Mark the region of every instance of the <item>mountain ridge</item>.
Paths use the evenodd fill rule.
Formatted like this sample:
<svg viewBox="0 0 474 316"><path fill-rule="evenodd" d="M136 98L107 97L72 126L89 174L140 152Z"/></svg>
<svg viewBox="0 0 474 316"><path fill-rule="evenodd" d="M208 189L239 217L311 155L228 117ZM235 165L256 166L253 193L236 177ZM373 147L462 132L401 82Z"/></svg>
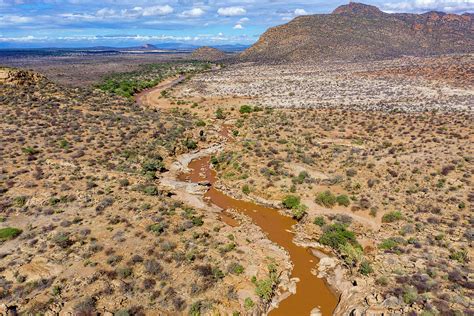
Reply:
<svg viewBox="0 0 474 316"><path fill-rule="evenodd" d="M352 2L335 9L332 13L300 16L285 24L268 29L254 45L239 55L240 60L251 61L294 61L317 60L349 60L374 59L412 55L417 56L434 55L450 53L469 53L474 51L474 30L473 25L474 15L470 13L465 13L461 15L432 11L421 14L405 13L386 13L374 6Z"/></svg>

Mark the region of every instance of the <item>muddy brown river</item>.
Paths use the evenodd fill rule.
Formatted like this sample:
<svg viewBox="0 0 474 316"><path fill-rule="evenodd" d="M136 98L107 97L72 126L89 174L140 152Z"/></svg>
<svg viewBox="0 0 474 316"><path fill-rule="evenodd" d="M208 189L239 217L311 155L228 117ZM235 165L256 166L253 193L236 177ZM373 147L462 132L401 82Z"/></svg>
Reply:
<svg viewBox="0 0 474 316"><path fill-rule="evenodd" d="M181 176L181 180L185 180L194 182L207 181L211 182L211 187L205 195L211 203L223 209L233 209L252 218L253 222L261 228L267 235L270 240L278 244L288 251L292 262L294 266L292 273L292 277L298 278L296 294L290 296L281 302L278 308L272 310L269 314L273 316L282 315L288 316L293 315L309 315L314 308L318 307L323 315L332 315L337 305L337 297L331 290L324 280L317 277L310 272L318 263L318 258L312 255L310 249L300 247L292 242L294 235L291 231L296 221L286 216L280 214L277 210L249 202L235 199L215 189L213 185L216 181L216 176L215 171L210 168L210 158L207 157L194 160L188 165L192 172Z"/></svg>

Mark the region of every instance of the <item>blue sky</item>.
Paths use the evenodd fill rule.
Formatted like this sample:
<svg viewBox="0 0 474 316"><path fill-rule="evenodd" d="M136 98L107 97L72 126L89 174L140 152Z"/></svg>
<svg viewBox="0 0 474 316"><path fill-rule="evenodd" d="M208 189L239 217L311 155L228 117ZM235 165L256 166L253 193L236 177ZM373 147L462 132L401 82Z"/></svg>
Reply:
<svg viewBox="0 0 474 316"><path fill-rule="evenodd" d="M300 1L276 0L203 0L199 1L187 0L6 0L0 0L0 47L33 47L48 46L79 47L105 45L116 46L134 46L146 43L175 42L184 42L192 44L213 45L236 43L249 44L255 42L268 27L284 23L299 15L330 12L336 7L349 1L337 1L304 0ZM387 12L421 12L436 10L458 13L465 12L474 12L474 0L368 0L364 3L375 5Z"/></svg>

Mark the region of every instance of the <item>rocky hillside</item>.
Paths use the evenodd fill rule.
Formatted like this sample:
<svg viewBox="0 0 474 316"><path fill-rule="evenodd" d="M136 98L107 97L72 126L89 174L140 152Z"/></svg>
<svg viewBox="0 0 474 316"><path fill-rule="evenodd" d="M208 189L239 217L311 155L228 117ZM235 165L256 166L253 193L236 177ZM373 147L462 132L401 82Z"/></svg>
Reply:
<svg viewBox="0 0 474 316"><path fill-rule="evenodd" d="M219 141L217 132L211 130L214 124L198 127L197 120L188 110L156 111L142 107L130 99L89 88L69 88L56 85L42 76L28 71L0 68L0 238L0 315L207 315L211 312L230 316L231 312L262 314L266 304L255 292L252 275L268 275L269 257L282 268L284 263L274 253L284 255L276 248L270 250L264 235L249 222L236 227L222 223L214 209L201 202L205 209L192 206L184 196L193 190L173 188L173 181L164 181L179 154ZM245 230L248 225L252 226L253 233ZM195 185L196 193L204 187Z"/></svg>
<svg viewBox="0 0 474 316"><path fill-rule="evenodd" d="M226 58L226 54L222 51L215 48L205 46L197 49L193 51L191 55L191 59L195 60L206 61L217 61Z"/></svg>
<svg viewBox="0 0 474 316"><path fill-rule="evenodd" d="M315 60L352 60L371 59L411 55L422 56L427 55L466 52L474 52L474 39L473 14L466 13L461 15L432 12L421 14L390 14L382 12L376 7L358 3L352 3L339 7L330 14L322 14L301 16L284 25L271 28L264 33L256 44L242 53L239 57L244 60L259 61L298 61L310 59Z"/></svg>

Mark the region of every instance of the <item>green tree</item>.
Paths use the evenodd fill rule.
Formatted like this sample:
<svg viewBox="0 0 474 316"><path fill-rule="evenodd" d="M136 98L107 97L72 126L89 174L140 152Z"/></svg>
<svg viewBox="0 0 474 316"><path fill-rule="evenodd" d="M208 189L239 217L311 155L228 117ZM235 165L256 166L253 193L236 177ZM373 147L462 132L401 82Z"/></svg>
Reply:
<svg viewBox="0 0 474 316"><path fill-rule="evenodd" d="M293 209L299 206L300 204L300 197L293 195L287 195L283 200L282 202L285 207L289 209Z"/></svg>
<svg viewBox="0 0 474 316"><path fill-rule="evenodd" d="M241 114L245 114L252 113L253 111L253 110L252 106L248 105L242 105L239 110L239 111Z"/></svg>
<svg viewBox="0 0 474 316"><path fill-rule="evenodd" d="M329 208L333 207L336 203L336 196L329 191L326 191L318 193L315 199L315 202L318 204Z"/></svg>

